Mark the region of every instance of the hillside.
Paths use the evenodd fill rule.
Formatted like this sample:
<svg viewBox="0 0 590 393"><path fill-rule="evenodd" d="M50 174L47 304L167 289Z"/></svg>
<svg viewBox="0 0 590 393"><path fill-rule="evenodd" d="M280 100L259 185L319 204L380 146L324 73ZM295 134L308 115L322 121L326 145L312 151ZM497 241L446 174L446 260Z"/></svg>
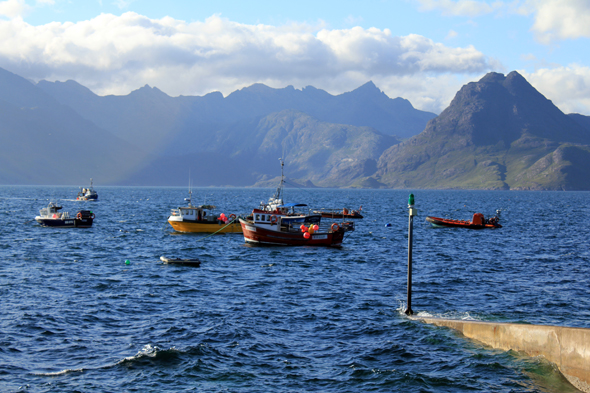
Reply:
<svg viewBox="0 0 590 393"><path fill-rule="evenodd" d="M326 123L345 124L361 127L372 127L383 134L405 139L417 134L423 130L428 121L437 115L413 108L409 101L401 98L391 99L370 82L353 91L335 96L313 87L297 90L291 86L280 89L274 89L261 84L256 84L234 92L224 98L220 93L211 93L201 97L193 96L170 97L156 88L145 86L125 96L98 96L74 81L60 82L40 81L37 86L63 104L72 108L82 116L102 128L135 145L145 151L164 156L175 154L189 154L199 151L211 152L208 143L211 139L224 139L223 130L237 123L247 123L268 115L286 110L299 111ZM177 141L186 141L179 145Z"/></svg>
<svg viewBox="0 0 590 393"><path fill-rule="evenodd" d="M26 80L0 68L0 184L87 184L90 177L100 178L102 182L117 182L127 178L140 169L142 162L147 156L132 145L99 128L91 122L83 118L70 108L61 104L56 100Z"/></svg>
<svg viewBox="0 0 590 393"><path fill-rule="evenodd" d="M414 109L408 101L401 98L391 99L370 82L350 92L335 96L313 87L276 89L260 84L249 86L224 97L218 92L199 97L171 97L154 87L145 86L125 96L99 96L74 81L32 83L0 68L0 184L86 184L91 176L100 184L133 185L185 185L190 174L194 186L248 186L276 181L279 156L286 160L286 175L297 184L324 187L551 190L590 190L590 117L577 114L564 114L516 72L505 75L490 72L480 80L463 86L450 104L439 116Z"/></svg>
<svg viewBox="0 0 590 393"><path fill-rule="evenodd" d="M389 187L400 188L438 188L562 190L589 189L590 161L589 149L590 133L580 124L584 119L567 116L535 89L516 71L506 76L496 73L489 73L479 81L467 84L457 94L449 106L436 118L430 121L423 132L403 143L392 147L383 154L379 161L375 180Z"/></svg>

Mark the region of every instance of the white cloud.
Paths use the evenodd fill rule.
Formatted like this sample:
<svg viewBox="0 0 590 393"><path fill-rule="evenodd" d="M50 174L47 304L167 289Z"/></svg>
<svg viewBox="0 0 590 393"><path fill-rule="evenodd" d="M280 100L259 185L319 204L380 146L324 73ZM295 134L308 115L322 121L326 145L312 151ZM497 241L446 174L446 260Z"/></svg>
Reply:
<svg viewBox="0 0 590 393"><path fill-rule="evenodd" d="M419 4L420 11L437 11L446 16L460 16L472 18L494 13L498 16L504 16L508 14L517 15L528 17L532 16L534 20L531 30L535 33L538 40L546 45L554 41L567 39L590 38L590 0L584 0L463 0L413 0Z"/></svg>
<svg viewBox="0 0 590 393"><path fill-rule="evenodd" d="M441 11L444 16L461 16L474 17L491 13L495 11L495 10L504 6L503 1L495 1L490 4L488 2L476 0L416 0L420 5L420 9L424 11L432 11L434 10Z"/></svg>
<svg viewBox="0 0 590 393"><path fill-rule="evenodd" d="M566 113L580 113L586 115L590 115L590 67L573 64L566 67L560 67L540 69L532 73L528 73L524 71L519 71L539 92L549 99L560 109Z"/></svg>
<svg viewBox="0 0 590 393"><path fill-rule="evenodd" d="M289 84L299 87L310 85L327 90L335 94L350 90L370 80L394 86L396 80L416 78L418 82L446 74L480 74L491 69L494 62L472 47L460 48L449 47L418 35L393 36L389 30L354 28L343 30L318 30L306 24L293 24L285 26L244 25L214 15L203 22L188 23L167 17L156 21L129 11L121 16L103 14L91 20L75 23L52 23L41 26L32 26L19 19L0 21L0 66L32 80L75 80L99 94L125 94L146 84L155 86L171 95L198 95L220 90L225 94L258 81L274 87L283 87ZM400 96L407 97L401 89L396 89ZM432 102L441 101L435 97Z"/></svg>
<svg viewBox="0 0 590 393"><path fill-rule="evenodd" d="M349 15L344 21L346 24L351 26L361 24L364 20L361 16L357 16Z"/></svg>
<svg viewBox="0 0 590 393"><path fill-rule="evenodd" d="M27 5L24 0L9 0L5 1L0 1L0 16L4 16L12 19L15 18L22 17L26 12L30 10L30 6Z"/></svg>
<svg viewBox="0 0 590 393"><path fill-rule="evenodd" d="M535 20L532 30L536 33L538 38L541 42L548 43L556 40L584 38L590 38L590 1L586 0L527 0L528 9L535 13Z"/></svg>
<svg viewBox="0 0 590 393"><path fill-rule="evenodd" d="M455 38L459 35L458 34L456 31L452 30L450 30L447 35L446 38L447 40Z"/></svg>
<svg viewBox="0 0 590 393"><path fill-rule="evenodd" d="M113 2L119 9L124 9L129 8L129 6L136 0L117 0Z"/></svg>

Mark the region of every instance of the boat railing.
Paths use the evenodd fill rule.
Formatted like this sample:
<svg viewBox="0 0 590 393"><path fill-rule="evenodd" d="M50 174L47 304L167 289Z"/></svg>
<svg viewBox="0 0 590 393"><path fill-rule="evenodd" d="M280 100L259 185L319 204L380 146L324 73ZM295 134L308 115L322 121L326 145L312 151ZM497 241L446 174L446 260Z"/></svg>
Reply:
<svg viewBox="0 0 590 393"><path fill-rule="evenodd" d="M333 224L337 224L338 228L342 228L346 231L354 231L355 223L353 222L339 222L335 220L322 220L318 226L318 233L329 233L334 232L334 229L332 228ZM280 230L284 232L300 232L302 223L300 222L296 223L280 224ZM309 223L303 223L307 228L309 225Z"/></svg>
<svg viewBox="0 0 590 393"><path fill-rule="evenodd" d="M174 216L180 216L180 210L178 209L171 209L171 215Z"/></svg>

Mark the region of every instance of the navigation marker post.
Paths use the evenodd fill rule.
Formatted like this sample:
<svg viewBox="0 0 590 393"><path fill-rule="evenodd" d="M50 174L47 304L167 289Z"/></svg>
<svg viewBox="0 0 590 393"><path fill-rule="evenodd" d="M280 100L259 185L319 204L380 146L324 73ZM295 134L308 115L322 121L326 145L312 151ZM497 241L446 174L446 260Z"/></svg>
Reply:
<svg viewBox="0 0 590 393"><path fill-rule="evenodd" d="M408 240L408 258L407 289L407 308L405 312L406 315L413 315L411 304L412 280L412 253L413 231L413 217L417 215L417 211L414 207L414 195L410 194L408 199L409 217Z"/></svg>

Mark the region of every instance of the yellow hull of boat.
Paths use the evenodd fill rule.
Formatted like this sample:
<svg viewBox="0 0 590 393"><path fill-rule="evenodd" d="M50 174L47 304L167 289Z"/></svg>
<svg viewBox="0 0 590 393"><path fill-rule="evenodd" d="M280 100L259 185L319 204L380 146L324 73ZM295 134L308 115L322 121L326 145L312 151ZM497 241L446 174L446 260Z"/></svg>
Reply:
<svg viewBox="0 0 590 393"><path fill-rule="evenodd" d="M196 233L213 233L219 231L218 233L242 233L242 228L239 222L235 222L229 225L224 224L212 223L202 223L182 221L169 221L170 225L174 228L174 230L179 232Z"/></svg>

